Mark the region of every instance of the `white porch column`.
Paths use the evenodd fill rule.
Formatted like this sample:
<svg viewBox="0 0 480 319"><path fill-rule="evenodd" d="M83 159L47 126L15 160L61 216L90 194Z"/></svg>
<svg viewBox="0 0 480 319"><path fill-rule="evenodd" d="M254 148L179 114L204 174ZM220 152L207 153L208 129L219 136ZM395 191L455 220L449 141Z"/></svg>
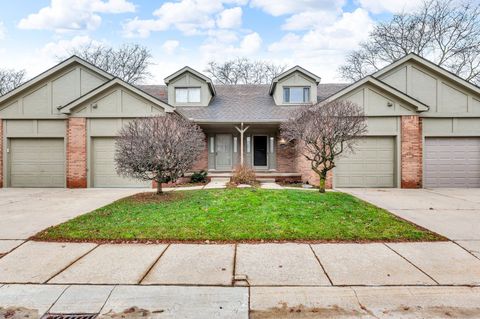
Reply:
<svg viewBox="0 0 480 319"><path fill-rule="evenodd" d="M240 162L243 167L244 163L244 146L243 148L244 142L244 133L248 130L249 126L248 126L244 128L244 124L242 121L240 128L236 126L235 127L240 134Z"/></svg>

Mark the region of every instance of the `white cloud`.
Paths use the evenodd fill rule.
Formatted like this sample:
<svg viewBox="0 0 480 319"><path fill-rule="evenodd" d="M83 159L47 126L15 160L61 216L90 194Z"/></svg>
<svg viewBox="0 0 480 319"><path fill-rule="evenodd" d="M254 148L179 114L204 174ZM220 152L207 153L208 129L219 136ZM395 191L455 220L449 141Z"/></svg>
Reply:
<svg viewBox="0 0 480 319"><path fill-rule="evenodd" d="M309 29L313 27L317 27L324 26L331 24L337 19L338 16L339 15L333 12L319 11L308 11L295 14L286 19L285 23L282 27L282 29L287 30L304 30Z"/></svg>
<svg viewBox="0 0 480 319"><path fill-rule="evenodd" d="M31 14L20 20L18 27L22 29L40 29L53 30L58 32L62 32L72 30L93 30L99 27L102 19L99 14L115 14L135 11L135 6L130 2L126 0L51 0L50 5L41 9L36 13Z"/></svg>
<svg viewBox="0 0 480 319"><path fill-rule="evenodd" d="M162 48L166 54L172 55L180 45L180 42L176 40L168 40L163 43Z"/></svg>
<svg viewBox="0 0 480 319"><path fill-rule="evenodd" d="M422 1L414 0L397 0L393 1L381 0L358 0L359 5L363 8L371 12L376 14L385 12L398 13L403 11L407 12L415 9L421 6L423 3Z"/></svg>
<svg viewBox="0 0 480 319"><path fill-rule="evenodd" d="M240 7L235 7L233 8L224 10L218 15L217 22L217 27L227 29L232 28L237 28L241 26L242 22L242 8Z"/></svg>
<svg viewBox="0 0 480 319"><path fill-rule="evenodd" d="M101 42L94 40L85 34L84 36L76 36L72 38L67 40L63 39L56 42L50 42L44 45L45 46L40 49L40 53L46 60L59 57L63 57L68 55L69 51L77 47L82 47L80 46L86 45L90 43L97 44L101 44Z"/></svg>
<svg viewBox="0 0 480 319"><path fill-rule="evenodd" d="M126 22L123 27L124 35L128 37L148 37L151 32L165 31L169 29L175 29L179 30L186 35L198 35L216 27L225 28L232 28L240 26L242 10L238 7L229 9L225 6L236 5L242 5L246 4L247 0L181 0L176 2L166 2L153 12L154 18L148 19L141 19L137 17Z"/></svg>
<svg viewBox="0 0 480 319"><path fill-rule="evenodd" d="M288 14L292 14L311 11L334 11L340 8L345 4L346 0L278 0L274 1L270 0L253 0L250 2L250 6L262 9L264 11L274 16L279 16Z"/></svg>
<svg viewBox="0 0 480 319"><path fill-rule="evenodd" d="M270 55L277 56L285 55L292 64L302 64L316 72L323 78L334 79L336 75L336 70L344 60L345 55L348 51L357 47L360 42L366 39L374 23L365 9L357 9L353 12L345 12L333 23L329 25L315 28L308 31L303 34L288 33L279 41L271 44L268 48Z"/></svg>
<svg viewBox="0 0 480 319"><path fill-rule="evenodd" d="M218 39L214 37L207 40L200 48L201 53L206 61L214 59L222 60L237 56L252 56L256 54L260 50L262 43L262 39L258 33L253 32L246 35L239 41L232 41L231 43L227 43Z"/></svg>
<svg viewBox="0 0 480 319"><path fill-rule="evenodd" d="M6 29L3 22L1 20L0 23L0 40L5 38L6 34Z"/></svg>

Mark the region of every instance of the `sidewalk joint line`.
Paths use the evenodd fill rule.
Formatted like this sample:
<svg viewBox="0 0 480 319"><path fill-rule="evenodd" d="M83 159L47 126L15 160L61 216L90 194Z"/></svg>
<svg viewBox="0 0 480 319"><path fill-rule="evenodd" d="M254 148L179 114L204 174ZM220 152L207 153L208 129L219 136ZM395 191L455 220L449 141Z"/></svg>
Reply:
<svg viewBox="0 0 480 319"><path fill-rule="evenodd" d="M236 266L237 252L237 248L238 244L236 242L234 245L233 268L232 273L232 286L235 286L236 270Z"/></svg>
<svg viewBox="0 0 480 319"><path fill-rule="evenodd" d="M458 246L462 249L464 250L475 258L480 260L480 258L467 249L465 248L456 241L454 240L452 240L452 243L456 244Z"/></svg>
<svg viewBox="0 0 480 319"><path fill-rule="evenodd" d="M66 285L68 286L64 289L63 290L60 294L51 305L44 314L49 313L50 311L53 307L64 294L71 286L70 285Z"/></svg>
<svg viewBox="0 0 480 319"><path fill-rule="evenodd" d="M169 248L171 245L172 244L167 244L167 246L160 254L146 271L137 284L140 285L141 285L143 281L144 281L147 276L152 270L160 260L161 258Z"/></svg>
<svg viewBox="0 0 480 319"><path fill-rule="evenodd" d="M331 286L334 286L333 282L330 277L326 271L325 267L323 265L320 260L320 259L315 252L311 244L308 244L311 250L314 255L314 256L322 269L322 270L326 276L328 280L329 281Z"/></svg>
<svg viewBox="0 0 480 319"><path fill-rule="evenodd" d="M24 240L24 242L23 242L19 245L15 247L9 251L3 254L0 254L0 259L6 256L22 246L23 245L28 242L30 242L30 240Z"/></svg>
<svg viewBox="0 0 480 319"><path fill-rule="evenodd" d="M110 291L108 295L103 304L99 310L98 314L100 315L104 309L104 308L111 296L113 292L118 286L119 285L114 285Z"/></svg>
<svg viewBox="0 0 480 319"><path fill-rule="evenodd" d="M440 285L440 283L436 280L434 278L419 267L405 257L396 251L386 243L383 243L386 247L402 258L413 266L420 271L425 275L432 280L438 285Z"/></svg>
<svg viewBox="0 0 480 319"><path fill-rule="evenodd" d="M94 250L102 244L98 244L91 249L74 260L66 266L52 276L44 282L46 284L51 280L67 269L71 267L73 265L78 261L84 257L89 254Z"/></svg>

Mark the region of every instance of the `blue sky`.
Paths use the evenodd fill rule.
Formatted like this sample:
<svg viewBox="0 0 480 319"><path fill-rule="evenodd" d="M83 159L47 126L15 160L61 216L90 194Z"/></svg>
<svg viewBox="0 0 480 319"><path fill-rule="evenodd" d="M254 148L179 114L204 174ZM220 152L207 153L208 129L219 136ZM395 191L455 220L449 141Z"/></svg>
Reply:
<svg viewBox="0 0 480 319"><path fill-rule="evenodd" d="M0 0L0 68L25 68L29 77L34 76L57 63L57 57L65 55L70 48L93 41L115 46L128 42L136 42L146 46L152 51L155 64L152 68L153 77L146 82L162 84L164 77L186 65L202 71L209 60L221 61L239 56L267 60L291 66L298 64L321 76L324 83L341 81L336 72L348 51L356 48L359 42L365 39L375 22L389 18L393 13L417 7L422 2L418 0L227 0L178 0L162 1L138 0Z"/></svg>

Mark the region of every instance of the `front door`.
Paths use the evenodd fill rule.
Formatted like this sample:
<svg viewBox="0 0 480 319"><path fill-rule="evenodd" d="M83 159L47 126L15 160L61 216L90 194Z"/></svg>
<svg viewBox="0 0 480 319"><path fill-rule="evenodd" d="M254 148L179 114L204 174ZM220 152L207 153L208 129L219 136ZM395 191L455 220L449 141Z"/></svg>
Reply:
<svg viewBox="0 0 480 319"><path fill-rule="evenodd" d="M267 168L267 136L254 136L253 139L254 167L261 168Z"/></svg>
<svg viewBox="0 0 480 319"><path fill-rule="evenodd" d="M216 151L215 156L216 170L232 170L232 134L216 134Z"/></svg>

